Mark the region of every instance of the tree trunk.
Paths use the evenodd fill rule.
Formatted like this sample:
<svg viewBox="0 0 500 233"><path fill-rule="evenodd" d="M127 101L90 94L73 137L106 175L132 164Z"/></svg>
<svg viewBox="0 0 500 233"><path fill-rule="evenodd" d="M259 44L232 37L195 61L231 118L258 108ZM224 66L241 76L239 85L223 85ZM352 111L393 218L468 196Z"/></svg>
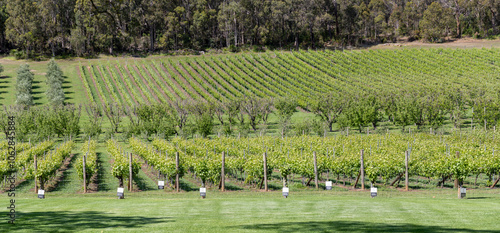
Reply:
<svg viewBox="0 0 500 233"><path fill-rule="evenodd" d="M155 29L154 24L150 24L150 52L153 52L154 51L155 39Z"/></svg>
<svg viewBox="0 0 500 233"><path fill-rule="evenodd" d="M493 189L497 184L500 180L500 173L499 176L495 182L494 182L490 188Z"/></svg>
<svg viewBox="0 0 500 233"><path fill-rule="evenodd" d="M45 190L44 184L45 182L46 181L40 178L39 181L40 188L41 190Z"/></svg>
<svg viewBox="0 0 500 233"><path fill-rule="evenodd" d="M309 185L313 178L311 177L308 181L306 185L306 186L310 186Z"/></svg>
<svg viewBox="0 0 500 233"><path fill-rule="evenodd" d="M299 49L299 44L298 33L296 33L295 36L295 45L297 52Z"/></svg>
<svg viewBox="0 0 500 233"><path fill-rule="evenodd" d="M118 178L119 182L119 187L122 187L123 189L123 177L120 177Z"/></svg>
<svg viewBox="0 0 500 233"><path fill-rule="evenodd" d="M334 5L335 9L334 13L335 17L336 31L336 36L337 38L340 34L338 13L338 8L337 3L338 2L334 1Z"/></svg>
<svg viewBox="0 0 500 233"><path fill-rule="evenodd" d="M234 44L236 48L237 46L237 22L235 14L235 12L233 12L234 24Z"/></svg>
<svg viewBox="0 0 500 233"><path fill-rule="evenodd" d="M311 45L313 49L315 45L314 42L314 36L312 23L310 23L310 28L309 26L310 30L311 40Z"/></svg>
<svg viewBox="0 0 500 233"><path fill-rule="evenodd" d="M400 180L400 179L403 175L403 173L400 173L393 182L390 183L390 186L393 186L396 182Z"/></svg>
<svg viewBox="0 0 500 233"><path fill-rule="evenodd" d="M496 29L496 13L494 12L494 8L492 7L490 8L491 16L492 16L491 19L492 26L493 32L493 34L496 34L497 30Z"/></svg>

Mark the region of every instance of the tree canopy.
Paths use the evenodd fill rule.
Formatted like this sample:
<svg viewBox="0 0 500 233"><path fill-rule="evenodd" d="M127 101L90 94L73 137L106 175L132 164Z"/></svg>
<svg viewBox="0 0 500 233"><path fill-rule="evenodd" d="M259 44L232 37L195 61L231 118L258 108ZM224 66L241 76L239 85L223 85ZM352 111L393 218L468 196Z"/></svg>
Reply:
<svg viewBox="0 0 500 233"><path fill-rule="evenodd" d="M232 51L238 51L240 47L253 47L257 50L261 50L263 46L285 48L312 48L326 46L341 46L393 41L399 38L422 39L437 41L446 36L460 37L466 35L480 38L495 36L498 32L500 0L437 0L416 1L402 0L232 0L225 1L215 0L173 1L159 0L125 1L91 0L24 0L0 0L0 48L3 53L11 52L18 57L35 57L41 55L52 56L60 54L71 54L79 56L91 56L101 53L114 54L124 52L129 53L142 52L186 50L195 53L200 50L228 48Z"/></svg>

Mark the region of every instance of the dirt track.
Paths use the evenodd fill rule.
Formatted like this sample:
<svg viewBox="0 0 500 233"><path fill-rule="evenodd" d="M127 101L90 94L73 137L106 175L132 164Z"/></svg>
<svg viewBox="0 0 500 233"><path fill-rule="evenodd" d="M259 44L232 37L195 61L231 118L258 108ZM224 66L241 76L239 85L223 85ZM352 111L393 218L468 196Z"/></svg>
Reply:
<svg viewBox="0 0 500 233"><path fill-rule="evenodd" d="M462 39L451 39L446 42L440 43L429 43L420 41L406 42L391 43L381 44L365 47L368 49L389 49L412 48L493 48L500 48L500 40L480 40L469 38Z"/></svg>

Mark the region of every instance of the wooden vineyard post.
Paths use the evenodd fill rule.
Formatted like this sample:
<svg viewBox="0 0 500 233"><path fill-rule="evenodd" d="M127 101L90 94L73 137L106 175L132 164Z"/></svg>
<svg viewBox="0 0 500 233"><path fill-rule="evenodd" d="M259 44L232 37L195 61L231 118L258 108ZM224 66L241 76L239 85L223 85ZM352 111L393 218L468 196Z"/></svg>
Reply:
<svg viewBox="0 0 500 233"><path fill-rule="evenodd" d="M473 118L474 120L473 116L474 112L474 108L472 106L472 113L471 126L471 131L473 131Z"/></svg>
<svg viewBox="0 0 500 233"><path fill-rule="evenodd" d="M314 166L315 181L315 185L316 189L319 189L318 180L318 174L317 163L317 159L316 152L313 152Z"/></svg>
<svg viewBox="0 0 500 233"><path fill-rule="evenodd" d="M133 172L132 165L132 153L130 153L129 156L129 191L132 191L133 187L132 178L132 170Z"/></svg>
<svg viewBox="0 0 500 233"><path fill-rule="evenodd" d="M85 194L87 189L86 182L86 156L88 153L84 155L83 156L83 182L84 188L84 192Z"/></svg>
<svg viewBox="0 0 500 233"><path fill-rule="evenodd" d="M361 189L363 190L365 189L365 185L364 180L365 182L364 164L364 149L362 149L361 152Z"/></svg>
<svg viewBox="0 0 500 233"><path fill-rule="evenodd" d="M222 158L221 171L221 191L224 192L225 190L225 153L223 150L222 154Z"/></svg>
<svg viewBox="0 0 500 233"><path fill-rule="evenodd" d="M267 174L267 152L264 152L263 157L263 161L264 175L264 179L265 191L268 191Z"/></svg>
<svg viewBox="0 0 500 233"><path fill-rule="evenodd" d="M35 193L38 193L38 188L36 176L37 170L37 156L38 155L34 154L34 169L35 179L34 177L35 181Z"/></svg>
<svg viewBox="0 0 500 233"><path fill-rule="evenodd" d="M408 164L409 162L408 151L405 151L405 190L408 191L409 191L409 181Z"/></svg>
<svg viewBox="0 0 500 233"><path fill-rule="evenodd" d="M460 186L458 178L456 180L455 178L454 184L454 188L458 188ZM456 152L456 157L459 158L459 151Z"/></svg>
<svg viewBox="0 0 500 233"><path fill-rule="evenodd" d="M484 123L485 133L487 128L486 126L487 126L486 122L487 123L486 117L484 120ZM487 107L484 107L484 114L483 112L484 115L483 116L487 115L485 114L486 108Z"/></svg>
<svg viewBox="0 0 500 233"><path fill-rule="evenodd" d="M176 185L175 183L176 187L176 191L179 192L179 152L176 152Z"/></svg>

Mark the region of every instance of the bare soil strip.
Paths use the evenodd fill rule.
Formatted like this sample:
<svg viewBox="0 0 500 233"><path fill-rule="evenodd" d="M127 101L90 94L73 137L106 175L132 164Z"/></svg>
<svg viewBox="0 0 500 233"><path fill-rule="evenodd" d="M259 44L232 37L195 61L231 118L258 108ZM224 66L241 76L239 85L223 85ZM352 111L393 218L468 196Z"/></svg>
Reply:
<svg viewBox="0 0 500 233"><path fill-rule="evenodd" d="M81 71L79 66L77 66L77 72L79 77L81 81L82 89L84 90L86 90L86 87L82 84L84 83L83 78L85 77L82 77ZM85 91L85 95L86 95L88 100L91 102L93 102L93 98L92 96L88 96L88 95L87 91ZM90 89L89 91L91 91Z"/></svg>
<svg viewBox="0 0 500 233"><path fill-rule="evenodd" d="M197 63L191 63L193 64L189 64L191 68L194 72L198 73L195 69L191 67L194 64L196 64L197 69L204 72L204 74L212 80L216 85L218 89L219 90L223 90L231 97L225 97L228 98L236 97L224 87L209 74ZM217 75L218 74L214 72L213 75ZM226 82L225 83L230 86L232 86ZM221 93L218 90L219 94ZM201 74L200 77L202 78ZM222 77L221 80L223 80Z"/></svg>
<svg viewBox="0 0 500 233"><path fill-rule="evenodd" d="M147 74L154 85L153 89L154 88L157 88L162 94L165 99L170 103L172 103L172 101L168 95L167 95L163 89L164 88L161 88L153 77L153 76L145 66L146 65L142 65L142 67L141 67L146 74L146 76ZM168 90L169 88L170 93L173 93L174 97L174 98L179 97L175 95L175 91L174 93L167 85ZM136 69L139 67L135 67Z"/></svg>
<svg viewBox="0 0 500 233"><path fill-rule="evenodd" d="M102 70L97 67L97 69L101 78L102 81L111 98L116 102L120 102L120 100L116 100L112 94L111 94L112 92L108 86L106 81L104 80L104 76L101 71ZM122 98L123 100L123 95Z"/></svg>
<svg viewBox="0 0 500 233"><path fill-rule="evenodd" d="M130 90L129 90L127 85L124 84L123 87L124 85L127 91L128 91L128 95L132 98L133 102L137 105L138 103L135 98L133 94L131 94ZM113 76L109 67L106 67L106 69L108 72L110 76L110 77L114 77ZM113 78L111 78L112 81L117 88L118 86L116 80ZM120 91L119 90L120 95L125 102L125 99L123 93ZM118 89L120 89L119 87Z"/></svg>
<svg viewBox="0 0 500 233"><path fill-rule="evenodd" d="M135 81L135 80L130 73L127 67L124 67L124 69L127 73L128 77L126 78L129 78L131 80L132 84L138 88L139 88L139 93L142 97L144 101L148 104L150 104L149 100L144 94L142 91L142 89L140 89L138 85ZM123 80L125 78L122 73L121 76ZM133 88L135 87L131 87L129 88ZM119 71L118 67L117 68Z"/></svg>
<svg viewBox="0 0 500 233"><path fill-rule="evenodd" d="M137 67L135 65L131 65L131 66L142 81L144 85L147 89L148 91L153 97L158 103L159 101L159 100L155 93L151 88L148 83L139 71ZM128 70L128 67L127 68Z"/></svg>
<svg viewBox="0 0 500 233"><path fill-rule="evenodd" d="M187 81L188 80L185 80L183 76L178 73L176 69L175 69L169 65L169 67L172 71L184 84L187 88L191 90L191 94L192 93L196 95L196 97L192 96L191 98L199 98L203 99L203 96L202 96L195 90L194 89ZM161 65L163 69L166 69L163 62L162 61Z"/></svg>
<svg viewBox="0 0 500 233"><path fill-rule="evenodd" d="M207 90L199 83L198 82L195 78L191 76L189 72L186 71L183 66L179 65L179 69L186 74L188 78L190 78L195 85L207 95L213 98L214 98L208 90ZM209 87L211 85L209 84L205 81L205 85L206 83ZM182 79L184 76L181 75ZM201 79L203 79L202 77ZM187 80L186 81L187 83Z"/></svg>
<svg viewBox="0 0 500 233"><path fill-rule="evenodd" d="M94 79L93 74L91 71L91 66L87 66L87 69L88 71L93 84L94 84L94 87L98 95L101 102L101 103L105 103L105 102L97 86L96 80Z"/></svg>
<svg viewBox="0 0 500 233"><path fill-rule="evenodd" d="M185 97L190 98L190 97L184 89L171 77L169 75L163 68L161 65L163 71L169 76L165 78L167 78L170 79L174 85L174 87L172 87L169 85L167 83L164 78L160 73L155 66L151 64L150 66L157 75L159 77L166 87L172 90L175 88L182 93ZM175 91L174 93L180 98L181 98Z"/></svg>

